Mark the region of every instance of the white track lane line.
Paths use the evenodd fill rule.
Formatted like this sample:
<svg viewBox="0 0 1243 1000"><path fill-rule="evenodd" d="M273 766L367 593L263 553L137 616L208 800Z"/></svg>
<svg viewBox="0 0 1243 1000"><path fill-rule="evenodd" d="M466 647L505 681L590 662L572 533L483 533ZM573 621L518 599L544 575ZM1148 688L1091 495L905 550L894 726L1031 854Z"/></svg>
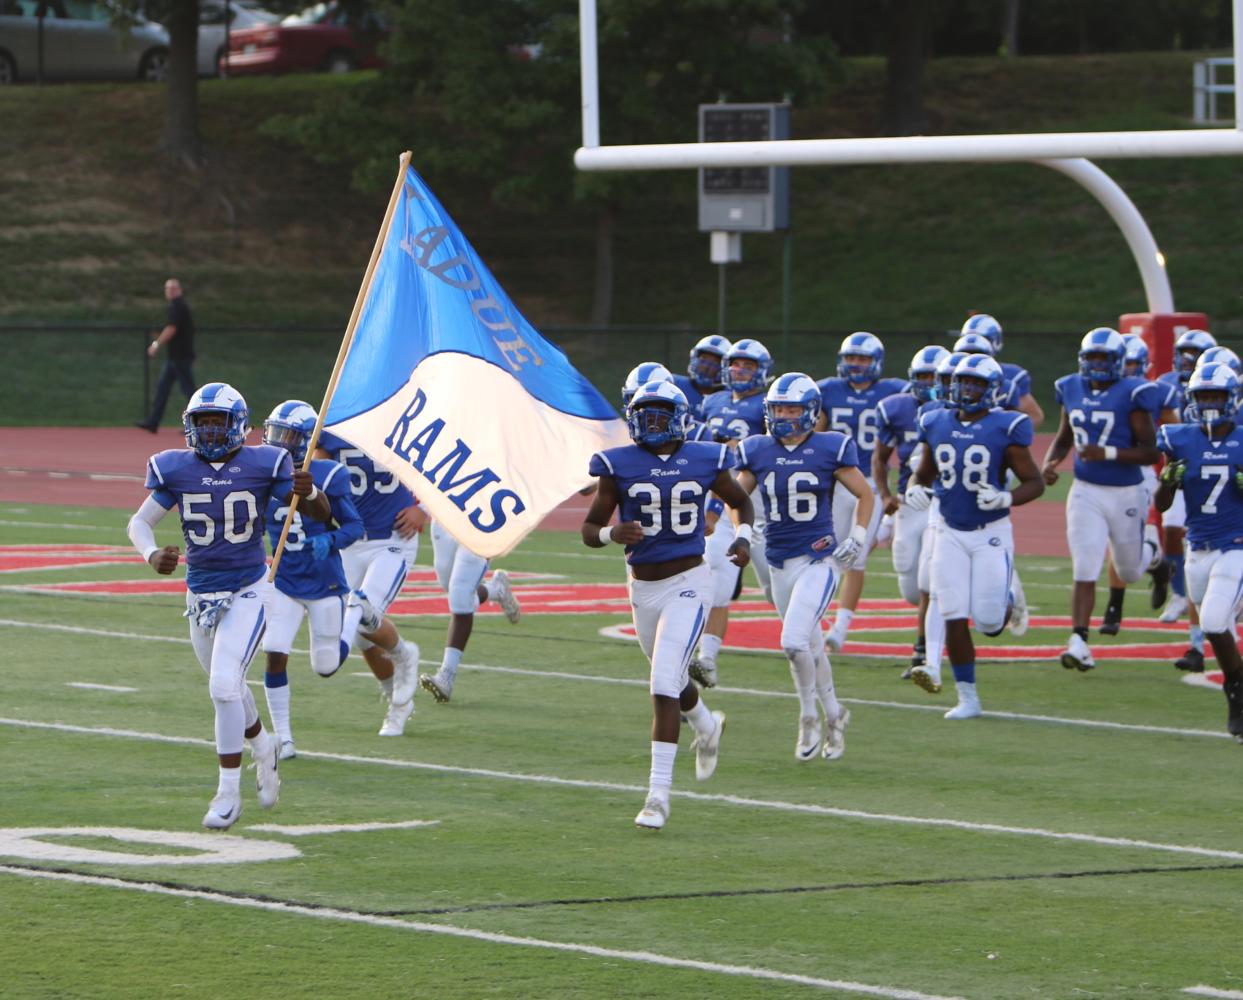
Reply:
<svg viewBox="0 0 1243 1000"><path fill-rule="evenodd" d="M1229 740L1234 739L1227 733L1219 731L1120 723L1108 721L995 711L985 711L982 717L1127 732ZM648 688L648 680L575 674L569 672L461 663L460 669L484 672ZM0 627L27 628L126 640L153 641L190 645L189 638L152 635L90 628L53 623L42 623L0 618ZM937 704L917 704L872 699L840 698L844 703L911 711L944 713L945 706ZM717 692L754 697L792 699L797 696L791 692L721 686L713 689ZM439 661L421 659L420 664L439 668ZM307 654L307 650L294 648L290 653L298 655ZM350 675L364 677L371 676L360 671Z"/></svg>
<svg viewBox="0 0 1243 1000"><path fill-rule="evenodd" d="M877 822L953 829L1083 843L1098 846L1158 851L1168 853L1217 858L1243 862L1243 853L1181 844L1170 844L1123 838L942 818L868 812L813 804L676 790L672 794L681 799L761 810ZM326 752L304 751L300 746L297 756L345 763L396 768L550 786L632 793L639 796L647 793L647 786L447 765L399 759ZM211 740L105 727L89 727L0 717L0 726L150 741L197 747L214 745Z"/></svg>
<svg viewBox="0 0 1243 1000"><path fill-rule="evenodd" d="M913 990L821 978L749 966L732 965L680 958L651 952L616 949L568 942L518 936L434 923L356 913L348 911L226 896L202 890L177 889L148 883L136 884L102 876L37 871L0 865L0 873L42 879L205 901L270 912L480 941L496 944L564 952L601 958L801 985L897 1000L962 1000Z"/></svg>

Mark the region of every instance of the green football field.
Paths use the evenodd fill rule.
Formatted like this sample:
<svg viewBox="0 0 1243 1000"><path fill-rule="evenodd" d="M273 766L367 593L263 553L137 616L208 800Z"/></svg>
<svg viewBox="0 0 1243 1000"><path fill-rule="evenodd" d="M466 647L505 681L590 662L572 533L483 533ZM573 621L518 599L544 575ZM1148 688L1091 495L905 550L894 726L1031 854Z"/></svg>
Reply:
<svg viewBox="0 0 1243 1000"><path fill-rule="evenodd" d="M632 826L646 789L650 716L645 663L634 641L603 632L627 624L620 550L586 550L573 533L537 532L505 561L525 610L519 625L481 613L450 705L438 706L422 693L404 738L377 737L384 709L359 657L327 681L312 675L301 634L290 664L298 758L284 763L279 806L260 811L248 776L241 821L225 835L198 826L215 786L211 700L187 638L183 601L125 549L125 510L0 505L0 995L18 997L769 997L1243 997L1243 959L1236 939L1243 868L1243 749L1227 737L1221 693L1185 683L1168 659L1103 659L1109 645L1185 641L1183 632L1146 632L1147 592L1130 595L1128 628L1115 640L1094 640L1099 668L1070 674L1055 661L987 662L987 644L1055 646L1066 640L1064 624L1034 629L1023 639L980 640L983 719L949 723L952 683L936 698L899 679L898 657L835 656L836 687L853 714L843 759L799 764L792 758L798 711L786 663L778 651L722 652L720 685L706 699L729 716L716 776L698 784L684 731L668 827L656 834ZM1060 559L1019 559L1037 621L1067 614L1070 568ZM424 613L395 616L430 668L439 663L446 617ZM868 640L910 643L907 629L886 632L897 612L878 608L857 619ZM874 554L867 598L898 596L884 551ZM416 577L406 594L433 607L436 591ZM736 623L768 616L754 594ZM161 526L161 543L179 542L171 520Z"/></svg>

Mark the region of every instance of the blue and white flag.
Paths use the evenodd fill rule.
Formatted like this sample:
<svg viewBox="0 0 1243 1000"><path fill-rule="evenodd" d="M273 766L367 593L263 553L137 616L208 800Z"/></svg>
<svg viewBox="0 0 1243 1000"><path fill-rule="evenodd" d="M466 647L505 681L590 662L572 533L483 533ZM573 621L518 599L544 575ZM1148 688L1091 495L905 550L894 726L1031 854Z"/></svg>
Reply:
<svg viewBox="0 0 1243 1000"><path fill-rule="evenodd" d="M628 441L625 425L602 395L524 318L415 170L407 166L351 343L323 427L354 445L397 475L435 519L469 550L486 558L506 554L556 506L589 483L588 464L592 453Z"/></svg>

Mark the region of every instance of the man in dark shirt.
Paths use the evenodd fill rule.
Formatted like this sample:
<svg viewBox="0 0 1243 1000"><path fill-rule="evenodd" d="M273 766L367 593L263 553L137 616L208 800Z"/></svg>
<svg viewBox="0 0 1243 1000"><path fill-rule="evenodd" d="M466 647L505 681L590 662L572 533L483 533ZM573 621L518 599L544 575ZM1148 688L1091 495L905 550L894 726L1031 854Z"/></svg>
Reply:
<svg viewBox="0 0 1243 1000"><path fill-rule="evenodd" d="M192 370L193 355L194 323L188 304L183 296L179 280L171 278L165 282L164 293L169 303L167 323L147 348L147 355L155 358L161 345L166 345L168 349L166 361L157 383L152 410L145 420L137 422L136 426L153 433L157 431L174 382L178 382L188 400L197 387Z"/></svg>

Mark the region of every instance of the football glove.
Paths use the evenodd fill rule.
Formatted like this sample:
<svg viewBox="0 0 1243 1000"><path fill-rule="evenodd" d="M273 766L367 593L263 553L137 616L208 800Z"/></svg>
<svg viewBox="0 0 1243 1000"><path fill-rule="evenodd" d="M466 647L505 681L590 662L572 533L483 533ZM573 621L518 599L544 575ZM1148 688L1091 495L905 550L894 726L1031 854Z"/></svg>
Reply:
<svg viewBox="0 0 1243 1000"><path fill-rule="evenodd" d="M933 495L930 489L912 481L908 486L903 498L908 507L915 511L921 511L926 510L930 507Z"/></svg>
<svg viewBox="0 0 1243 1000"><path fill-rule="evenodd" d="M1243 491L1243 468L1236 467L1235 476L1235 480L1236 486Z"/></svg>
<svg viewBox="0 0 1243 1000"><path fill-rule="evenodd" d="M309 539L314 560L319 561L326 559L333 549L333 540L330 534L325 533L313 536Z"/></svg>
<svg viewBox="0 0 1243 1000"><path fill-rule="evenodd" d="M1003 510L1010 507L1014 498L1011 492L998 489L990 484L985 484L977 492L977 505L980 510L987 511Z"/></svg>
<svg viewBox="0 0 1243 1000"><path fill-rule="evenodd" d="M867 533L866 528L860 525L855 525L851 530L850 535L839 544L833 553L833 557L843 570L849 570L858 560L862 554Z"/></svg>
<svg viewBox="0 0 1243 1000"><path fill-rule="evenodd" d="M1186 462L1182 460L1178 460L1168 463L1162 470L1159 477L1161 482L1176 488L1181 488L1186 470Z"/></svg>

